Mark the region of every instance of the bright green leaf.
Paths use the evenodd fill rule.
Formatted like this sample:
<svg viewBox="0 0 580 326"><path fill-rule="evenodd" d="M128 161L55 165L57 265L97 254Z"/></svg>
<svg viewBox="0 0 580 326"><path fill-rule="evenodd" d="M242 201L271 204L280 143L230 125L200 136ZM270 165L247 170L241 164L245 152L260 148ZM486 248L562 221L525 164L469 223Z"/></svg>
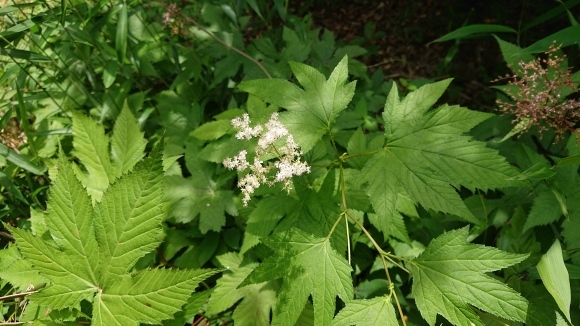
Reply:
<svg viewBox="0 0 580 326"><path fill-rule="evenodd" d="M143 158L147 142L143 134L140 130L138 123L128 107L125 105L115 122L111 143L111 156L116 179L124 173L128 172Z"/></svg>
<svg viewBox="0 0 580 326"><path fill-rule="evenodd" d="M50 310L74 309L81 310L81 300L92 305L92 325L103 325L136 326L141 323L160 324L162 320L171 318L187 300L199 282L215 273L215 270L181 270L155 269L128 274L138 260L158 246L163 237L162 220L163 174L160 151L157 147L149 157L137 165L132 173L123 176L112 186L105 191L101 202L93 209L90 197L75 176L73 169L62 157L59 161L56 180L50 191L45 220L50 236L38 236L22 229L10 228L18 248L28 263L49 281L49 285L30 297L31 302Z"/></svg>
<svg viewBox="0 0 580 326"><path fill-rule="evenodd" d="M259 283L280 278L285 279L279 294L272 322L273 325L294 325L302 312L310 295L313 299L315 325L330 325L336 308L336 295L347 304L352 299L353 289L351 275L351 268L345 259L331 247L329 239L325 238L316 238L298 229L293 229L287 232L276 234L262 241L276 252L264 260L248 277L241 285Z"/></svg>
<svg viewBox="0 0 580 326"><path fill-rule="evenodd" d="M391 301L390 297L379 297L368 300L354 300L347 304L336 316L332 323L333 326L349 326L353 325L358 326L372 326L376 325L395 326L399 325L395 311Z"/></svg>
<svg viewBox="0 0 580 326"><path fill-rule="evenodd" d="M117 54L118 61L122 65L124 61L126 53L127 47L127 41L128 25L127 21L128 15L128 4L123 1L121 5L121 10L119 13L116 34L115 43L115 47Z"/></svg>
<svg viewBox="0 0 580 326"><path fill-rule="evenodd" d="M201 140L214 140L219 138L226 134L228 130L232 128L230 121L226 120L219 120L215 121L212 121L204 124L193 131L190 135L197 138Z"/></svg>
<svg viewBox="0 0 580 326"><path fill-rule="evenodd" d="M546 288L550 293L568 320L571 321L570 312L571 297L570 280L564 261L562 254L562 249L558 240L556 240L547 253L543 255L538 264L537 267L539 274Z"/></svg>
<svg viewBox="0 0 580 326"><path fill-rule="evenodd" d="M363 181L370 183L367 192L375 210L394 217L397 195L406 192L411 200L427 208L456 215L475 223L479 223L467 208L454 188L465 187L472 190L476 188L484 190L515 185L516 183L506 179L517 175L517 170L510 165L494 150L485 147L484 143L472 141L471 137L460 135L491 116L487 114L473 111L456 106L443 105L437 109L429 110L451 81L448 80L421 87L400 101L396 86L393 86L387 98L384 112L386 147L377 153L365 165L362 171Z"/></svg>
<svg viewBox="0 0 580 326"><path fill-rule="evenodd" d="M462 39L471 37L476 36L479 34L502 33L517 33L517 31L507 26L490 24L475 24L461 27L431 42L433 43L440 42L458 39Z"/></svg>
<svg viewBox="0 0 580 326"><path fill-rule="evenodd" d="M526 321L528 306L528 301L518 293L499 281L484 274L516 264L526 259L528 255L506 253L494 248L467 243L468 231L467 227L445 233L432 241L422 254L408 265L413 277L412 293L423 318L431 325L435 324L438 313L455 325L484 325L471 306L509 320L522 322Z"/></svg>
<svg viewBox="0 0 580 326"><path fill-rule="evenodd" d="M83 165L87 172L82 171L78 166L74 165L76 174L86 188L88 192L96 202L100 201L102 194L107 188L110 182L109 176L114 176L113 167L110 161L109 147L109 137L105 135L103 126L98 124L96 121L77 112L73 112L73 145L75 154Z"/></svg>

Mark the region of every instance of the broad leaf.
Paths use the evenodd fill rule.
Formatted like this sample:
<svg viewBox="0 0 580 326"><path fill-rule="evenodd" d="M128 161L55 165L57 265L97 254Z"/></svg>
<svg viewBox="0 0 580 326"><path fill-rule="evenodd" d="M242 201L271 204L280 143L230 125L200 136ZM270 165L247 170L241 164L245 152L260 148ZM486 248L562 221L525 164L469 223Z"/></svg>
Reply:
<svg viewBox="0 0 580 326"><path fill-rule="evenodd" d="M92 325L137 325L141 323L160 324L162 320L171 318L186 301L199 282L213 274L215 270L172 270L158 269L129 274L137 260L158 246L163 237L161 224L163 217L161 208L163 193L162 183L163 171L159 149L155 149L151 156L137 165L132 173L122 177L111 187L105 191L101 202L93 209L90 197L76 178L72 168L64 159L60 159L58 175L51 189L45 219L50 237L41 237L20 229L10 228L18 248L26 260L44 277L50 281L48 286L30 297L32 302L46 309L58 311L73 308L80 311L80 302L84 300L93 304Z"/></svg>
<svg viewBox="0 0 580 326"><path fill-rule="evenodd" d="M404 230L396 209L396 202L399 195L407 195L410 199L426 208L459 216L474 223L478 222L462 201L455 189L463 186L473 191L476 187L485 190L517 184L506 179L517 175L517 170L511 166L494 150L485 147L484 143L471 140L471 137L460 135L491 116L489 114L472 111L456 106L443 105L436 109L429 110L450 82L446 81L423 86L400 101L396 85L392 88L387 99L383 116L385 123L385 137L387 145L365 164L361 174L362 180L368 183L367 191L374 209L385 222L376 225L385 233L404 239ZM385 224L396 223L395 229L386 229Z"/></svg>
<svg viewBox="0 0 580 326"><path fill-rule="evenodd" d="M352 299L353 293L352 279L350 275L351 269L346 260L333 249L328 238L316 238L298 229L293 229L287 232L276 234L264 240L264 243L275 251L273 255L265 259L262 264L255 269L242 284L242 286L254 283L259 283L280 278L284 279L273 316L272 325L295 325L307 302L310 295L313 300L315 325L330 325L336 308L336 295L347 303Z"/></svg>
<svg viewBox="0 0 580 326"><path fill-rule="evenodd" d="M322 74L312 67L291 61L290 66L298 82L302 85L304 90L285 80L277 79L262 79L243 82L238 87L242 90L256 96L265 101L289 110L279 117L304 152L308 152L323 135L329 133L337 117L347 106L354 94L355 82L347 83L348 71L348 60L345 56L337 66L327 80Z"/></svg>
<svg viewBox="0 0 580 326"><path fill-rule="evenodd" d="M515 291L499 281L484 274L516 264L526 259L528 255L506 253L494 248L467 243L468 231L467 227L456 230L450 231L433 240L421 255L409 263L409 268L413 277L412 292L422 316L430 325L434 325L438 313L455 325L484 325L470 305L487 312L509 320L522 322L526 321L529 306L528 301Z"/></svg>
<svg viewBox="0 0 580 326"><path fill-rule="evenodd" d="M336 316L332 323L333 326L349 326L353 325L358 326L372 326L377 325L394 326L398 326L397 315L389 297L378 297L368 300L355 300L347 304Z"/></svg>
<svg viewBox="0 0 580 326"><path fill-rule="evenodd" d="M571 321L570 313L571 295L569 274L566 268L562 254L562 249L558 240L556 240L546 254L542 256L537 266L538 271L543 282L546 288L550 293L568 320Z"/></svg>

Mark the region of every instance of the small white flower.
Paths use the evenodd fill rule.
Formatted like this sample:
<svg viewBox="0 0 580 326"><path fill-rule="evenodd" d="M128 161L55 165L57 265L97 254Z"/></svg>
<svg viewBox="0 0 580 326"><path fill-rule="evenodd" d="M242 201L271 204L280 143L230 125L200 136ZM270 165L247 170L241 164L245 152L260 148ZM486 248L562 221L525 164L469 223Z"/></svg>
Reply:
<svg viewBox="0 0 580 326"><path fill-rule="evenodd" d="M285 127L278 119L278 113L273 113L268 121L263 125L250 126L251 121L248 114L244 114L240 117L235 118L231 122L234 127L239 130L234 137L241 139L249 140L255 137L259 137L258 144L255 149L256 155L253 164L249 164L246 159L247 153L245 150L241 151L235 156L231 158L227 158L222 162L225 167L231 170L235 169L239 172L242 172L249 168L250 172L245 175L238 181L238 185L243 195L242 201L245 207L250 200L253 193L263 184L271 186L276 182L283 182L285 190L290 191L292 187L292 183L291 178L306 173L310 173L310 166L305 162L300 161L302 154L298 145ZM273 165L263 162L264 157L272 157L274 154L278 159ZM276 142L285 138L285 142L281 147L275 148ZM274 177L271 176L274 168L277 169Z"/></svg>

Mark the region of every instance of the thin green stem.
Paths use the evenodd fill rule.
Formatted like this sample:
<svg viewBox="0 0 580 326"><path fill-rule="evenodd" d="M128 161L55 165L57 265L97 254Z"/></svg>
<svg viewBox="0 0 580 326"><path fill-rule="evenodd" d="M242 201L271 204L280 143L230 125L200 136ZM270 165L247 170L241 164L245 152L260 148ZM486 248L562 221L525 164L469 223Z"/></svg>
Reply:
<svg viewBox="0 0 580 326"><path fill-rule="evenodd" d="M382 253L383 251L370 234L364 227L360 221L353 216L347 211L345 213L354 221L365 234L379 253ZM399 301L394 289L391 289L390 294L395 300L403 325L406 326L406 322L404 316L405 316L403 312ZM393 284L388 269L385 258L387 256L380 254L383 265L389 284Z"/></svg>

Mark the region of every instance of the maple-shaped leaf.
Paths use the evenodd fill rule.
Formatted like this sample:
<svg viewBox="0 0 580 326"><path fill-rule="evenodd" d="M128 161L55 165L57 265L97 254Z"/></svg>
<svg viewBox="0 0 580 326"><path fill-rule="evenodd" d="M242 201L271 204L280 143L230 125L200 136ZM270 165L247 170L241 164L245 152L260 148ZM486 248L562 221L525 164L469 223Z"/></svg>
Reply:
<svg viewBox="0 0 580 326"><path fill-rule="evenodd" d="M434 110L430 109L447 87L451 80L445 80L437 83L426 85L409 94L401 101L395 84L388 95L383 115L386 145L367 162L361 172L361 180L368 183L367 191L374 209L380 218L387 221L376 226L386 234L390 234L403 239L404 231L396 206L398 196L402 194L426 208L459 216L474 223L478 222L462 201L456 189L462 186L472 190L478 188L484 190L517 185L508 179L517 175L517 170L495 151L486 147L485 143L474 141L469 136L461 135L492 115L474 111L456 106L443 105ZM384 228L391 223L399 226L389 229Z"/></svg>
<svg viewBox="0 0 580 326"><path fill-rule="evenodd" d="M328 238L316 238L298 229L291 229L290 231L278 233L262 241L275 251L273 255L265 259L260 266L253 270L241 286L283 278L284 282L280 290L273 318L272 325L295 325L305 306L310 295L313 301L315 325L330 325L336 309L336 296L347 303L352 299L354 291L350 274L352 270L347 261L333 249Z"/></svg>
<svg viewBox="0 0 580 326"><path fill-rule="evenodd" d="M337 117L347 106L354 94L356 82L347 83L348 73L348 59L346 55L338 64L328 79L314 68L307 65L295 62L290 62L290 66L298 82L302 85L303 89L288 81L281 79L263 79L247 81L240 84L238 88L251 94L265 101L288 110L280 115L280 119L304 152L308 152L323 135L329 133Z"/></svg>
<svg viewBox="0 0 580 326"><path fill-rule="evenodd" d="M85 187L95 203L101 200L103 193L114 180L132 169L138 161L143 158L146 144L146 140L129 108L125 106L117 118L113 129L111 147L109 151L109 137L105 133L104 126L78 112L73 112L73 119L72 128L74 137L73 141L74 153L87 171L82 170L77 164L73 165L77 176Z"/></svg>
<svg viewBox="0 0 580 326"><path fill-rule="evenodd" d="M412 292L420 312L423 317L430 325L434 325L438 313L455 325L484 325L475 312L473 307L509 320L522 322L526 321L529 305L528 301L517 292L501 282L485 274L494 271L516 264L527 258L527 254L515 254L504 252L495 248L467 243L468 227L450 231L433 240L420 256L409 262L408 266L413 277Z"/></svg>
<svg viewBox="0 0 580 326"><path fill-rule="evenodd" d="M92 303L92 325L139 325L139 323L160 324L162 320L171 318L180 308L200 281L215 273L215 270L178 270L158 269L129 274L137 260L158 246L163 239L162 220L163 174L160 149L155 149L148 158L137 164L133 172L120 178L104 192L102 200L93 210L91 199L64 158L59 159L57 178L50 191L48 206L44 219L50 236L38 236L22 229L10 228L18 248L27 262L44 277L49 280L48 286L30 297L31 301L47 310L80 310L82 300Z"/></svg>
<svg viewBox="0 0 580 326"><path fill-rule="evenodd" d="M389 297L377 297L369 300L354 300L347 304L336 316L332 323L333 326L349 326L353 325L358 326L372 326L377 325L394 326L398 326L397 315Z"/></svg>

